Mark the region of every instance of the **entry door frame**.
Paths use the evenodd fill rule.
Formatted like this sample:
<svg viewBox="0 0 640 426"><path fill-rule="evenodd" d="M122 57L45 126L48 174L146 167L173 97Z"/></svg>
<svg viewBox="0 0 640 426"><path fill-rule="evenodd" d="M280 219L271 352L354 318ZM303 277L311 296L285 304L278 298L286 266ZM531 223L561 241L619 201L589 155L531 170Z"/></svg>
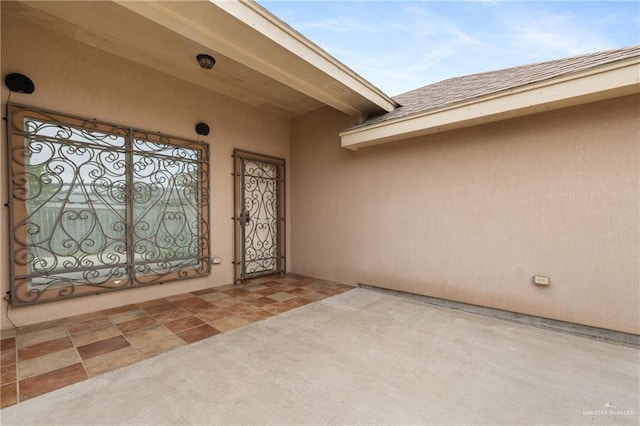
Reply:
<svg viewBox="0 0 640 426"><path fill-rule="evenodd" d="M233 157L234 163L233 175L234 179L234 214L232 218L234 222L234 283L243 282L248 279L266 275L281 274L286 273L286 163L285 159L238 149L234 149ZM273 270L252 272L247 270L248 261L246 254L245 224L252 219L245 213L245 180L246 176L244 164L247 160L274 166L276 171L276 212L277 217L275 229L276 251L273 257L275 265Z"/></svg>

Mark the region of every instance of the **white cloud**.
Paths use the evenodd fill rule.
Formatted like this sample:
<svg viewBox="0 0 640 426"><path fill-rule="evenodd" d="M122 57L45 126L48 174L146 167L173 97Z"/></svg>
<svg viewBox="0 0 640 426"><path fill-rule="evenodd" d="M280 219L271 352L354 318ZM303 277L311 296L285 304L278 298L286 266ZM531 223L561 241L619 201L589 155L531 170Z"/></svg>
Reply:
<svg viewBox="0 0 640 426"><path fill-rule="evenodd" d="M352 18L339 16L331 19L324 19L315 21L301 22L294 25L297 29L302 31L306 29L320 29L340 33L357 32L361 31L370 32L375 32L375 29L370 25Z"/></svg>
<svg viewBox="0 0 640 426"><path fill-rule="evenodd" d="M566 11L560 12L552 10L542 9L540 10L528 10L524 13L510 15L508 19L508 25L505 37L505 43L510 49L525 52L527 57L548 57L552 55L556 57L569 56L606 49L613 46L607 39L606 34L600 33L592 25L588 25L572 12Z"/></svg>
<svg viewBox="0 0 640 426"><path fill-rule="evenodd" d="M385 28L385 29L396 32L401 32L406 33L410 32L410 30L406 25L396 22L391 21L387 21L382 24Z"/></svg>

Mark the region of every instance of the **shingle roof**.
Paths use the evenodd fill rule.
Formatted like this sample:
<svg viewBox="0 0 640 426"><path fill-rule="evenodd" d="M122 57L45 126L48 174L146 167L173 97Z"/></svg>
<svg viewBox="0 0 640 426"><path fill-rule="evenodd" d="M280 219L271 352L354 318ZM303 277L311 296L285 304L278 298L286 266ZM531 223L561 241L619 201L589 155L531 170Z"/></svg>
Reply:
<svg viewBox="0 0 640 426"><path fill-rule="evenodd" d="M634 57L640 56L640 46L633 46L556 60L526 65L495 71L487 72L452 78L416 89L394 97L401 106L391 112L370 118L363 122L346 130L361 128L383 122L426 112L476 98L536 83L561 76L583 71L599 66Z"/></svg>

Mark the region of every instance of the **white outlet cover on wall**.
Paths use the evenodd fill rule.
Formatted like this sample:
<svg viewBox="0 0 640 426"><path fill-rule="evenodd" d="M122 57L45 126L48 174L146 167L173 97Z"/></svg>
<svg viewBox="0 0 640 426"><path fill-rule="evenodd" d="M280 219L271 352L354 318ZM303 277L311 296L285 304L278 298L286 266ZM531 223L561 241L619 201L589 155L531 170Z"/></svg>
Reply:
<svg viewBox="0 0 640 426"><path fill-rule="evenodd" d="M550 280L549 277L542 275L534 275L532 279L532 282L537 285L547 286L550 284Z"/></svg>

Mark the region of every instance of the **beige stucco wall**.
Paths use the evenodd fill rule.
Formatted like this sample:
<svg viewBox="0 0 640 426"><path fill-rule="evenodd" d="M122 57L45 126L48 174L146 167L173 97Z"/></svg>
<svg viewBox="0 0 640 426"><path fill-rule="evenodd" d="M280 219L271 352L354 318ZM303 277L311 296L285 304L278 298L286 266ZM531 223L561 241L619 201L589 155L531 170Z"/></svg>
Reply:
<svg viewBox="0 0 640 426"><path fill-rule="evenodd" d="M362 283L632 333L640 333L640 224L640 99L638 95L424 137L351 152L341 148L337 133L349 125L352 119L327 108L293 120L292 131L292 235L293 267L295 271L350 284ZM539 287L531 283L533 274L544 274L551 278L550 287Z"/></svg>
<svg viewBox="0 0 640 426"><path fill-rule="evenodd" d="M1 61L2 77L11 72L23 72L34 81L37 90L31 95L12 93L11 101L67 113L76 114L187 138L196 138L195 124L202 120L211 126L211 134L203 139L211 144L211 233L212 255L222 257L222 265L213 265L210 277L148 287L10 310L9 314L14 323L21 325L73 315L233 282L233 216L232 152L235 147L289 159L289 120L266 111L249 106L88 46L43 30L16 19L2 19ZM3 296L9 289L9 255L8 210L4 207L0 216L1 289ZM0 197L4 204L8 198L6 163L6 129L3 121L2 133ZM2 300L1 328L10 327L7 317L7 303ZM3 82L1 90L3 117L9 93Z"/></svg>

